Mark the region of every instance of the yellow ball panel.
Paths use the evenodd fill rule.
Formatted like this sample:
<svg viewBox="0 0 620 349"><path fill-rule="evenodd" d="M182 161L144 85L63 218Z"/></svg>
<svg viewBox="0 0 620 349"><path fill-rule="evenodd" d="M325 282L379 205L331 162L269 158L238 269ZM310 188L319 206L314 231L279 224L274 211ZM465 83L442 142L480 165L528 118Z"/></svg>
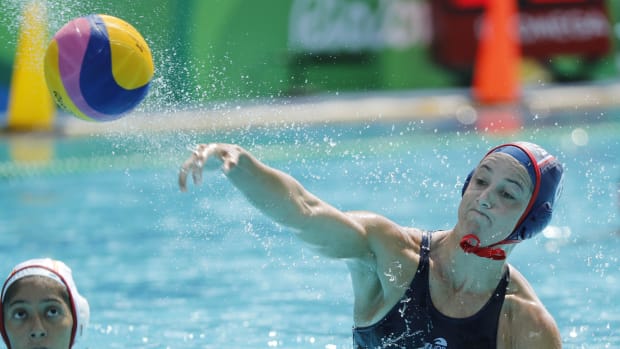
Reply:
<svg viewBox="0 0 620 349"><path fill-rule="evenodd" d="M103 18L109 36L112 58L112 73L117 83L122 87L126 89L134 89L146 85L152 79L154 72L154 66L150 49L146 42L139 32L132 26L128 23L118 18L106 15L99 15Z"/></svg>

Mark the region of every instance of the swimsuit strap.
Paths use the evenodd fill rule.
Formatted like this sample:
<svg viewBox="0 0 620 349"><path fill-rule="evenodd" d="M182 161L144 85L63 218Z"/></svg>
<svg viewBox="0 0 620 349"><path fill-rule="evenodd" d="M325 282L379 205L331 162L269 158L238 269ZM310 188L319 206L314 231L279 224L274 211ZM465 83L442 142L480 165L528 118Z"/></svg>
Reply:
<svg viewBox="0 0 620 349"><path fill-rule="evenodd" d="M422 231L422 240L420 246L420 257L418 267L416 273L420 277L414 277L407 292L408 293L412 292L414 284L417 282L420 282L420 280L426 280L429 268L430 250L431 236L431 232L427 231Z"/></svg>
<svg viewBox="0 0 620 349"><path fill-rule="evenodd" d="M422 241L420 246L421 248L420 255L421 259L420 264L422 264L422 262L427 262L430 252L430 247L431 233L428 231L423 231L422 236Z"/></svg>

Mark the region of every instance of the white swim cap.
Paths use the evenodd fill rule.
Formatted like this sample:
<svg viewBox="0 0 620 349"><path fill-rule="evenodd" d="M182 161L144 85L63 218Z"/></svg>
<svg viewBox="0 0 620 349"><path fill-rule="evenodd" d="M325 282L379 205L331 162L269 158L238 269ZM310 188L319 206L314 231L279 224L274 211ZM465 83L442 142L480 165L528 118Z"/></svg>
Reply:
<svg viewBox="0 0 620 349"><path fill-rule="evenodd" d="M0 304L3 308L6 293L10 286L18 280L28 276L40 276L49 278L58 282L66 288L69 296L70 305L74 321L73 324L70 347L72 347L78 338L83 336L86 327L89 321L90 312L89 305L86 299L79 294L77 287L73 279L71 269L61 261L46 258L44 259L32 259L16 265L4 283L2 290ZM2 336L8 348L10 348L10 344L6 332L3 316L3 309L0 309L0 328Z"/></svg>

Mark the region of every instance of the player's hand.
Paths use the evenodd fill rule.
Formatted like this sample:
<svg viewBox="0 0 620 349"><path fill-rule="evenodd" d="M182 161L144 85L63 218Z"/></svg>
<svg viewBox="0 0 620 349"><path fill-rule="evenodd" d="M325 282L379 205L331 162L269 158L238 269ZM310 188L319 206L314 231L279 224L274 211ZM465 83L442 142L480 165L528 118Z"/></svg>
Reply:
<svg viewBox="0 0 620 349"><path fill-rule="evenodd" d="M180 190L187 191L187 176L191 174L194 184L199 185L202 180L203 169L213 170L221 167L222 163L224 164L223 169L226 172L237 163L238 156L238 152L234 146L222 144L211 143L209 144L199 144L193 149L190 157L185 161L181 167L178 178Z"/></svg>

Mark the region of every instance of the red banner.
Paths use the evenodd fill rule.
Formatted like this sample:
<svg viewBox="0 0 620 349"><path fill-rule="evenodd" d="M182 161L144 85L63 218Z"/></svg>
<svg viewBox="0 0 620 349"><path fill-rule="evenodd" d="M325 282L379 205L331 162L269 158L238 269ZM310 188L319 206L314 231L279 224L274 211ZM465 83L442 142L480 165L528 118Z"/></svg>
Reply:
<svg viewBox="0 0 620 349"><path fill-rule="evenodd" d="M600 0L530 0L520 3L519 11L513 20L518 22L518 33L514 33L520 38L521 51L524 56L542 59L550 58L556 55L578 55L588 58L594 58L606 55L610 52L612 30L604 1ZM431 2L433 34L432 47L434 56L438 62L449 67L459 69L470 69L474 61L483 12L483 6L477 10L470 8L487 0L437 0ZM461 10L455 9L454 5L461 6ZM551 2L560 5L550 6Z"/></svg>

